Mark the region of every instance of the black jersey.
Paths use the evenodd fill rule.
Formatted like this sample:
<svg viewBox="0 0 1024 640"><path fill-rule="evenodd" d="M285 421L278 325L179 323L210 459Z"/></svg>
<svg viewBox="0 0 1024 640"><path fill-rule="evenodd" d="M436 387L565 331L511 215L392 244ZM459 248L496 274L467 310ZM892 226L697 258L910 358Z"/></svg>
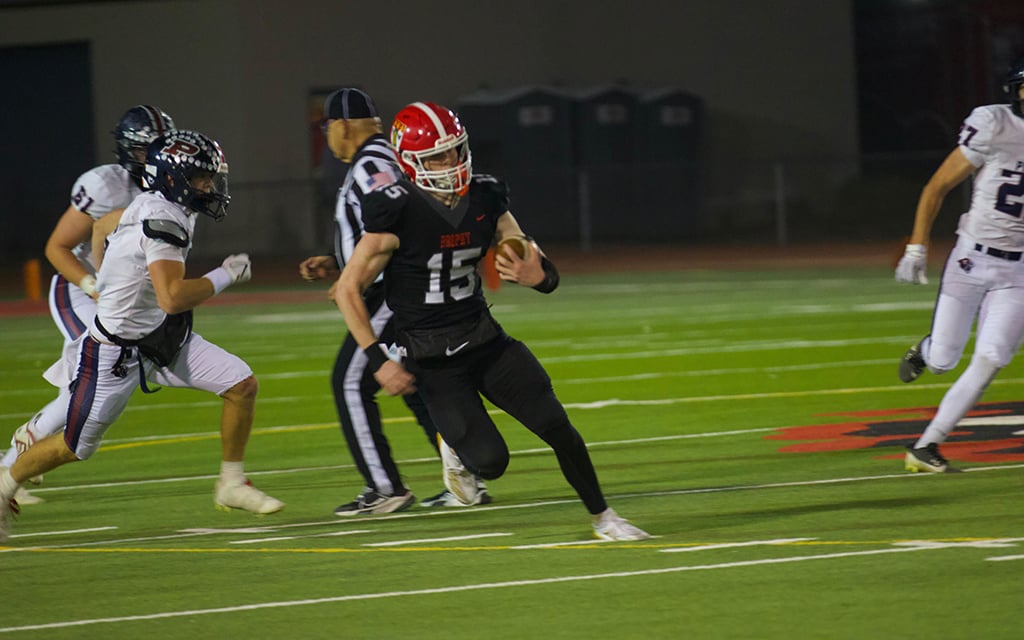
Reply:
<svg viewBox="0 0 1024 640"><path fill-rule="evenodd" d="M363 202L363 221L367 232L385 232L397 235L401 243L385 268L385 285L388 306L394 311L397 329L417 328L424 329L444 327L479 318L487 308L476 267L493 242L498 218L509 209L507 188L502 182L489 175L474 175L468 193L454 209L449 209L430 194L405 179L367 194Z"/></svg>
<svg viewBox="0 0 1024 640"><path fill-rule="evenodd" d="M397 159L386 138L381 134L375 134L368 138L354 154L343 184L338 192L335 215L335 225L334 254L339 266L343 267L351 257L355 245L363 233L362 210L362 200L366 194L374 189L393 183L403 175L397 163Z"/></svg>

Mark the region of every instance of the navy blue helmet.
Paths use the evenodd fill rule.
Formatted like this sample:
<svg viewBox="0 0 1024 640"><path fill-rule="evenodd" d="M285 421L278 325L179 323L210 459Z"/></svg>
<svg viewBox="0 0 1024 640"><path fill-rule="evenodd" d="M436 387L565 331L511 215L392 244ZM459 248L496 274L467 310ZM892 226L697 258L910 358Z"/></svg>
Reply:
<svg viewBox="0 0 1024 640"><path fill-rule="evenodd" d="M148 189L159 191L169 200L182 205L191 211L206 214L218 222L225 217L230 199L228 192L228 165L219 144L203 134L187 130L175 130L154 140L148 147L144 180ZM211 187L208 191L198 188L200 180L210 180Z"/></svg>
<svg viewBox="0 0 1024 640"><path fill-rule="evenodd" d="M137 105L127 110L122 116L112 132L115 138L118 163L138 180L143 181L145 151L150 143L159 136L175 129L174 122L169 115L157 107L150 105Z"/></svg>
<svg viewBox="0 0 1024 640"><path fill-rule="evenodd" d="M1012 109L1016 115L1024 117L1024 112L1022 112L1022 101L1019 91L1021 85L1024 84L1024 57L1020 57L1014 63L1010 65L1005 78L1003 88L1007 93L1010 100Z"/></svg>

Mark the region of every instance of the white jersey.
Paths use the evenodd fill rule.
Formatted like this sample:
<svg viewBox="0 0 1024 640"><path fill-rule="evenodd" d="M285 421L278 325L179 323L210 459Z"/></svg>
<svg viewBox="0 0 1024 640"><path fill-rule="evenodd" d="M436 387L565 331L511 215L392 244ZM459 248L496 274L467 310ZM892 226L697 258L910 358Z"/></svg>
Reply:
<svg viewBox="0 0 1024 640"><path fill-rule="evenodd" d="M170 260L184 263L190 250L196 219L182 206L166 200L160 192L146 192L135 199L125 211L115 232L108 237L108 245L97 280L100 296L97 305L96 318L108 332L126 340L140 339L158 328L167 315L159 306L147 265L159 260ZM104 341L109 340L100 332L93 328L93 338Z"/></svg>
<svg viewBox="0 0 1024 640"><path fill-rule="evenodd" d="M1024 250L1024 153L1024 118L1016 116L1008 105L989 105L975 108L964 122L959 135L959 148L971 164L979 168L974 180L970 210L961 216L958 230L985 245L1008 251Z"/></svg>
<svg viewBox="0 0 1024 640"><path fill-rule="evenodd" d="M113 210L126 208L142 191L133 177L120 164L108 164L95 167L81 175L74 184L71 191L71 205L89 216L95 221ZM73 249L74 256L87 267L87 271L95 272L91 256L91 241L87 240Z"/></svg>

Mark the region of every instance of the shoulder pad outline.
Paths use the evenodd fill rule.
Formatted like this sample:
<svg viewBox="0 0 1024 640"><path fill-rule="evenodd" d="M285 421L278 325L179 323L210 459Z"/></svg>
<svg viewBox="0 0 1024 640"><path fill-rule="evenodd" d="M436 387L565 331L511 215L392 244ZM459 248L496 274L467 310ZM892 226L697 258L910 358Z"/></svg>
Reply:
<svg viewBox="0 0 1024 640"><path fill-rule="evenodd" d="M173 245L182 248L189 246L189 237L185 229L175 222L171 220L163 219L145 219L142 224L144 234L148 237L166 242Z"/></svg>

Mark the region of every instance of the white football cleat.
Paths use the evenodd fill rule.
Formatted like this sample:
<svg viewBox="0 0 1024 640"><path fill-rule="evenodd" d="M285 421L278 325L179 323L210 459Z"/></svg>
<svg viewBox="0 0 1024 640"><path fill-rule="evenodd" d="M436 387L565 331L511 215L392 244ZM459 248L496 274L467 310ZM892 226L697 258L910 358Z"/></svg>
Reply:
<svg viewBox="0 0 1024 640"><path fill-rule="evenodd" d="M443 465L443 478L445 486L458 501L465 505L476 505L480 499L479 493L481 486L476 476L466 469L458 455L445 441L438 433L438 443Z"/></svg>
<svg viewBox="0 0 1024 640"><path fill-rule="evenodd" d="M14 495L14 499L18 502L19 505L31 505L46 502L43 498L34 495L22 487L19 486ZM0 466L0 474L9 469L4 466Z"/></svg>
<svg viewBox="0 0 1024 640"><path fill-rule="evenodd" d="M42 498L31 493L22 487L19 487L15 493L14 498L21 506L39 504L46 501Z"/></svg>
<svg viewBox="0 0 1024 640"><path fill-rule="evenodd" d="M218 480L215 487L215 507L220 510L227 511L234 509L243 509L258 514L268 514L277 512L286 507L284 503L268 495L252 486L251 481L240 484L225 485L222 480Z"/></svg>
<svg viewBox="0 0 1024 640"><path fill-rule="evenodd" d="M15 448L18 456L24 454L29 448L35 444L37 440L33 433L28 429L32 421L29 421L18 428L14 433L12 440L12 444ZM38 475L28 479L28 482L37 485L41 484L43 480L43 475ZM32 504L29 502L22 502L22 504Z"/></svg>
<svg viewBox="0 0 1024 640"><path fill-rule="evenodd" d="M611 508L608 508L600 514L593 516L593 527L595 536L599 539L609 541L636 541L652 538L649 534L630 523L619 515Z"/></svg>

